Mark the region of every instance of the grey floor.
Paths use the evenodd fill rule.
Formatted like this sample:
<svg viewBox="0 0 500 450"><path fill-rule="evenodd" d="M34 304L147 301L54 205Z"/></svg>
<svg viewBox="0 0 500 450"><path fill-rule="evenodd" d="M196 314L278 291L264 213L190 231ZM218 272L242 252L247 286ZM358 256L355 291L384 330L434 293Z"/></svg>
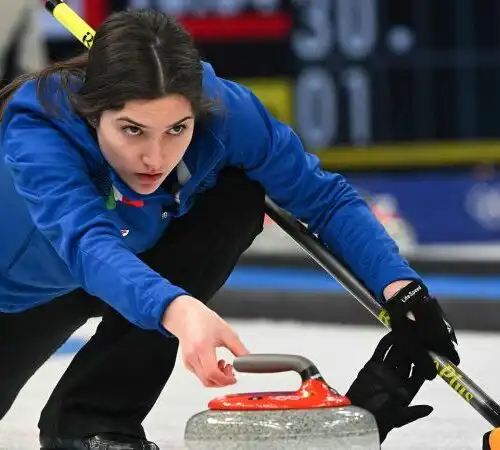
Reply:
<svg viewBox="0 0 500 450"><path fill-rule="evenodd" d="M336 326L288 323L231 321L251 352L300 354L314 361L328 382L341 392L345 392L356 373L370 355L374 346L383 333L384 329L347 326ZM229 388L219 389L205 389L191 373L187 372L179 361L173 375L156 406L146 420L145 426L150 438L158 443L162 449L183 449L182 439L185 423L190 416L205 409L210 398L224 393L263 390L280 390L295 389L299 383L298 375L291 373L268 375L240 374L238 385ZM436 410L427 418L405 428L393 431L382 447L387 450L414 449L481 449L481 436L490 426L480 416L441 380L437 379L425 386L417 398L419 403L430 402ZM70 360L71 355L56 355L43 366L24 389L10 412L0 424L0 449L37 449L37 430L36 425L39 412L50 391ZM500 368L500 334L461 332L459 338L463 370L490 395L500 401L500 382L497 372ZM76 333L83 337L91 335L96 323L92 322ZM228 356L221 352L219 356Z"/></svg>

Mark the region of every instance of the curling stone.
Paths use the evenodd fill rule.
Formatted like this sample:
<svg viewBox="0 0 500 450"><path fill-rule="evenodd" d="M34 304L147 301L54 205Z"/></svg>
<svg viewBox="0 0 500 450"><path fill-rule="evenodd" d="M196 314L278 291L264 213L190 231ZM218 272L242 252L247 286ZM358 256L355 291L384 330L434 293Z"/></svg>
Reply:
<svg viewBox="0 0 500 450"><path fill-rule="evenodd" d="M269 354L253 354L235 358L233 366L238 372L255 373L272 373L294 371L301 375L301 387L296 391L239 393L215 398L209 402L207 410L191 417L186 424L185 433L185 444L188 449L196 450L227 449L254 449L279 450L283 449L380 450L378 430L374 416L366 410L352 405L348 398L339 394L325 382L315 365L309 359L295 355Z"/></svg>

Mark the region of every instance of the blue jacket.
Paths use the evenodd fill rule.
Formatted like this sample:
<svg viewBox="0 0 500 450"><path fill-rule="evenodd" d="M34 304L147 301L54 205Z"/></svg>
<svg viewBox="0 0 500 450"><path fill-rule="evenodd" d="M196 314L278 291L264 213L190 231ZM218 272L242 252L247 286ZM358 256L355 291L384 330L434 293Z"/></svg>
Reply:
<svg viewBox="0 0 500 450"><path fill-rule="evenodd" d="M248 176L262 184L270 198L304 222L346 261L372 292L381 297L383 288L394 280L419 278L399 254L396 245L373 215L366 204L341 175L321 170L317 156L306 153L296 134L287 126L273 119L257 98L246 87L217 77L210 65L205 64L204 88L207 95L222 101L225 110L214 118L209 126L196 133L183 161L184 182L177 199L162 189L148 196L134 194L117 176L105 160L87 123L71 110L65 96L59 96L59 116L54 117L46 113L37 98L35 83L31 81L24 84L9 101L0 130L2 154L0 168L0 311L11 312L26 310L80 287L108 303L133 323L143 328L163 330L160 321L164 310L174 298L186 292L160 276L138 259L136 254L152 247L168 226L172 217L186 213L193 204L193 195L215 185L217 172L225 166L236 166L244 169ZM53 76L49 90L57 88L58 78Z"/></svg>

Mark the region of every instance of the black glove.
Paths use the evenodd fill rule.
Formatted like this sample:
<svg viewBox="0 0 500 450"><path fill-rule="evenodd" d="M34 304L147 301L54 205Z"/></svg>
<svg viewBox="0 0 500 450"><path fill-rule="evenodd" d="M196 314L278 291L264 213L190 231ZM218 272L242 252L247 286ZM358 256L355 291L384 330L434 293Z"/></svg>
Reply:
<svg viewBox="0 0 500 450"><path fill-rule="evenodd" d="M457 343L455 333L452 327L446 319L443 312L436 299L430 296L426 287L418 281L413 281L388 300L385 307L391 318L391 328L394 336L394 340L399 352L404 352L419 369L426 379L431 380L437 375L436 366L428 353L429 349L448 359L455 364L459 365L460 359L453 343ZM408 318L407 313L412 311L415 321Z"/></svg>
<svg viewBox="0 0 500 450"><path fill-rule="evenodd" d="M380 444L384 441L387 435L392 429L401 427L421 418L428 416L433 410L432 406L426 405L408 406L411 402L423 384L425 379L414 366L412 371L412 365L406 356L399 353L394 346L394 337L391 332L383 337L377 346L373 355L360 372L346 394L353 405L358 406L372 413L376 420L379 432Z"/></svg>

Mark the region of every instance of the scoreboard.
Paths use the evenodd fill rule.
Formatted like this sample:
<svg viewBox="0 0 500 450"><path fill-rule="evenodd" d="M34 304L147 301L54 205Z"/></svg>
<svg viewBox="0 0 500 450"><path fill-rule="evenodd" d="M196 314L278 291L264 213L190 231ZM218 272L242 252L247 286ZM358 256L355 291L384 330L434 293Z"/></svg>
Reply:
<svg viewBox="0 0 500 450"><path fill-rule="evenodd" d="M358 162L390 164L391 157L397 164L427 162L469 163L500 160L500 147L496 142L500 134L500 3L492 0L297 0L294 4L296 21L291 39L291 47L296 66L294 115L298 132L311 149L332 149L323 160L328 161L352 159L361 153L350 153L336 147L367 147ZM396 151L391 153L384 150L397 143L411 143L417 148L396 146Z"/></svg>
<svg viewBox="0 0 500 450"><path fill-rule="evenodd" d="M277 117L293 125L309 150L317 152L325 165L345 168L465 165L500 162L500 2L491 0L157 0L73 0L80 10L96 11L87 5L93 2L110 11L127 7L153 7L178 16L193 34L204 58L212 62L219 75L248 84ZM59 45L52 48L61 51L66 47Z"/></svg>

